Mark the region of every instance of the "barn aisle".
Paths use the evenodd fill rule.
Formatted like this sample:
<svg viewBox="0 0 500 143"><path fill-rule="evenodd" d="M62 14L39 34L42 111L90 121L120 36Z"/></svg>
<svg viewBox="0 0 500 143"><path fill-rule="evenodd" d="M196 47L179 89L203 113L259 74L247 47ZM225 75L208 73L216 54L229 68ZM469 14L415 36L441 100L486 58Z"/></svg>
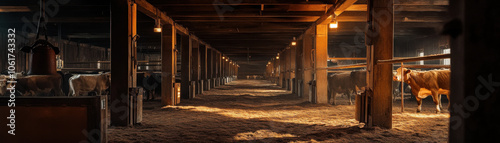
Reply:
<svg viewBox="0 0 500 143"><path fill-rule="evenodd" d="M145 102L142 125L131 127L111 127L108 132L108 138L110 142L310 142L408 142L413 141L446 142L449 116L447 113L436 114L431 112L432 108L419 114L414 113L416 105L406 104L414 108L407 108L408 112L402 114L397 112L400 108L394 107L394 129L390 130L382 129L376 127L372 129L359 129L357 123L354 119L354 106L344 105L332 106L311 104L288 91L281 89L268 81L260 80L238 80L205 92L194 99L181 101L179 105L174 107L170 106L161 107L159 101L151 101Z"/></svg>

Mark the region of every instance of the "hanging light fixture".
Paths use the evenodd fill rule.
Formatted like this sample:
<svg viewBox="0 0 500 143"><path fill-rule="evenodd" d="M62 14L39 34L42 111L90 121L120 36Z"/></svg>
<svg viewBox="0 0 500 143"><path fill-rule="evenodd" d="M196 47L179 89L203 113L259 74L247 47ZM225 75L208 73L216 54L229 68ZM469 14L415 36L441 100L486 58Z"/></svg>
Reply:
<svg viewBox="0 0 500 143"><path fill-rule="evenodd" d="M226 63L228 60L229 59L226 59Z"/></svg>
<svg viewBox="0 0 500 143"><path fill-rule="evenodd" d="M223 59L225 59L224 55L222 58Z"/></svg>
<svg viewBox="0 0 500 143"><path fill-rule="evenodd" d="M336 15L334 14L330 17L332 17L332 20L329 25L329 28L338 28L338 21L336 19Z"/></svg>
<svg viewBox="0 0 500 143"><path fill-rule="evenodd" d="M293 37L293 40L291 44L292 46L296 46L297 42L296 44L296 39L297 38Z"/></svg>
<svg viewBox="0 0 500 143"><path fill-rule="evenodd" d="M277 61L279 58L279 52L276 57Z"/></svg>
<svg viewBox="0 0 500 143"><path fill-rule="evenodd" d="M154 32L158 33L162 32L161 23L161 21L159 17L158 9L156 9L156 14L157 18L155 20L155 25Z"/></svg>

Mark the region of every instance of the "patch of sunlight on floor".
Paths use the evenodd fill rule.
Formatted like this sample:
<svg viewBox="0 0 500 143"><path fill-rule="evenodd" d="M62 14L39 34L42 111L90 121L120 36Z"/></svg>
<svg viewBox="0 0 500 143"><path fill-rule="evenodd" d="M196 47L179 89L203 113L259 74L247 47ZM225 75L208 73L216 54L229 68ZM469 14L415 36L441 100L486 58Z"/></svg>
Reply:
<svg viewBox="0 0 500 143"><path fill-rule="evenodd" d="M263 118L284 118L294 116L299 112L302 110L298 110L294 113L284 112L280 110L268 111L264 110L264 111L260 110L244 109L224 109L211 107L203 106L165 106L161 108L164 109L170 108L175 109L181 109L193 111L204 112L213 113L225 116L227 117L244 119Z"/></svg>
<svg viewBox="0 0 500 143"><path fill-rule="evenodd" d="M395 114L393 115L406 116L416 118L449 118L450 116L449 114L437 113L401 113L403 114L399 113L401 114Z"/></svg>
<svg viewBox="0 0 500 143"><path fill-rule="evenodd" d="M282 90L270 90L268 89L264 90L250 89L248 91L252 92L267 93L284 93L288 91ZM242 92L247 90L241 90Z"/></svg>
<svg viewBox="0 0 500 143"><path fill-rule="evenodd" d="M234 136L234 140L240 141L244 141L259 140L271 138L291 138L296 137L298 136L286 133L285 134L281 133L277 133L273 131L266 129L262 129L254 132L249 132L239 133Z"/></svg>

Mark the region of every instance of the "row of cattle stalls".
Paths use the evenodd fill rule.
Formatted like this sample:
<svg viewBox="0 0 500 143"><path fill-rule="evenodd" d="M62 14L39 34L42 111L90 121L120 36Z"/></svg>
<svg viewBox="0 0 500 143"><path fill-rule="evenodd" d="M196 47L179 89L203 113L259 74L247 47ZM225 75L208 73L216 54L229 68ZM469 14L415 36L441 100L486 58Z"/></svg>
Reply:
<svg viewBox="0 0 500 143"><path fill-rule="evenodd" d="M109 123L109 115L112 110L121 109L121 107L112 107L109 98L109 92L105 92L100 95L93 92L75 96L70 95L69 79L76 75L95 75L110 71L110 64L100 61L109 61L111 54L109 42L109 20L110 16L109 1L86 1L76 0L64 2L60 1L22 1L5 1L1 5L16 5L6 9L2 7L0 11L0 46L0 75L0 113L2 117L0 129L5 132L0 135L0 142L107 142L106 134ZM43 39L61 51L45 59L36 58L35 54L22 52L22 48L33 45L38 40ZM142 102L133 102L131 113L122 113L136 115L131 117L133 122L140 122L141 118ZM35 73L28 75L28 71L33 71L29 67L58 72L54 75L42 75ZM15 69L8 67L13 63L6 61L8 53L15 56ZM9 38L15 39L15 50L9 51L7 45L11 42ZM84 10L86 16L99 18L92 20L83 20L79 18ZM53 76L61 80L41 80L36 77ZM56 66L41 67L35 63L50 64L51 61L56 61ZM6 78L9 74L9 69L15 71L16 79ZM62 95L57 95L54 89L62 89ZM35 84L23 84L23 81L35 82ZM40 16L44 17L45 21L38 21ZM54 90L46 93L47 88ZM15 37L8 36L14 32ZM100 29L94 27L106 27Z"/></svg>
<svg viewBox="0 0 500 143"><path fill-rule="evenodd" d="M418 2L402 1L394 1L393 10L394 17L385 21L376 21L381 25L387 22L385 27L393 27L392 44L383 49L392 51L392 59L376 60L373 56L377 49L371 49L372 42L366 32L366 21L338 21L338 28L329 28L328 37L328 103L336 105L356 104L355 118L362 123L372 123L372 113L374 106L370 104L374 98L369 88L375 73L366 72L374 69L369 66L386 65L392 65L392 77L382 76L392 80L392 87L387 85L383 88L392 88L389 95L392 100L391 107L400 107L400 111L394 108L393 113L416 112L430 112L438 114L445 114L449 112L444 105L449 104L449 99L440 97L449 97L450 81L450 45L449 36L442 34L445 22L449 21L448 7L449 3L447 0ZM418 77L424 73L444 73L444 77L440 76ZM353 11L348 11L336 16L357 14ZM375 17L365 17L369 23ZM374 85L382 83L375 81ZM422 124L431 124L424 121Z"/></svg>
<svg viewBox="0 0 500 143"><path fill-rule="evenodd" d="M17 136L0 135L1 141L16 142L106 142L106 127L111 126L133 126L142 122L142 108L143 100L161 100L162 105L176 105L180 103L180 99L193 99L195 95L232 81L237 78L237 64L222 53L201 40L186 29L155 8L145 0L127 1L101 1L74 0L63 3L44 5L45 1L20 0L15 2L16 6L7 10L0 8L0 19L8 19L0 23L0 58L7 54L7 29L11 27L18 29L16 37L16 45L20 50L22 46L32 45L35 40L37 29L38 7L48 7L58 9L53 13L45 15L48 20L40 22L46 25L46 33L41 34L47 41L60 49L60 53L56 56L38 62L56 61L55 71L61 80L52 81L63 93L57 97L52 91L41 95L37 90L29 97L16 91L11 97L6 92L6 80L0 79L1 102L0 109L1 116L7 117L13 112L6 102L15 97L17 114L15 115L17 127L1 126L1 130L6 131L12 128L17 128ZM19 78L31 77L25 74L30 70L29 55L19 51L15 51L16 71ZM84 86L93 87L98 84L91 84L101 80L105 82L101 91L78 94L73 94L72 89L79 88ZM106 79L94 80L82 80L82 84L74 85L70 81L78 77L97 76L105 75ZM0 70L3 75L8 67L7 61L0 59ZM15 121L3 120L0 123L5 125ZM33 22L26 22L25 17L33 18ZM163 30L158 31L152 30L162 25ZM42 84L51 85L49 80ZM113 9L115 16L110 16ZM34 29L25 31L26 27ZM172 79L172 83L164 82ZM123 37L132 39L119 39ZM15 3L5 2L10 5ZM120 21L111 23L115 20Z"/></svg>

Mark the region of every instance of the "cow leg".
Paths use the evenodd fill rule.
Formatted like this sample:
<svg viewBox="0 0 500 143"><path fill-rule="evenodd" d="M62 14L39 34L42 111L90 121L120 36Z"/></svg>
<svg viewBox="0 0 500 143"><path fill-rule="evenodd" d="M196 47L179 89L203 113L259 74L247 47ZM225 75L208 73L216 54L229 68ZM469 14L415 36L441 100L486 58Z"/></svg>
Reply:
<svg viewBox="0 0 500 143"><path fill-rule="evenodd" d="M438 99L439 105L439 109L442 110L442 104L441 100L442 96L441 94L437 94L438 98L437 101Z"/></svg>
<svg viewBox="0 0 500 143"><path fill-rule="evenodd" d="M436 113L440 113L441 112L440 103L441 105L440 100L441 99L439 94L436 92L432 92L433 100L436 106Z"/></svg>
<svg viewBox="0 0 500 143"><path fill-rule="evenodd" d="M327 96L328 94L327 99L329 100L327 100L329 104L332 104L331 99L331 95L332 97L331 93L332 94L329 88L327 91Z"/></svg>
<svg viewBox="0 0 500 143"><path fill-rule="evenodd" d="M332 105L336 105L336 93L334 92L332 92Z"/></svg>
<svg viewBox="0 0 500 143"><path fill-rule="evenodd" d="M418 104L417 109L417 113L421 112L422 99L418 97L416 97L417 103Z"/></svg>
<svg viewBox="0 0 500 143"><path fill-rule="evenodd" d="M349 99L349 105L352 105L352 98L351 100L352 94L350 94L350 91L347 91L346 94Z"/></svg>

